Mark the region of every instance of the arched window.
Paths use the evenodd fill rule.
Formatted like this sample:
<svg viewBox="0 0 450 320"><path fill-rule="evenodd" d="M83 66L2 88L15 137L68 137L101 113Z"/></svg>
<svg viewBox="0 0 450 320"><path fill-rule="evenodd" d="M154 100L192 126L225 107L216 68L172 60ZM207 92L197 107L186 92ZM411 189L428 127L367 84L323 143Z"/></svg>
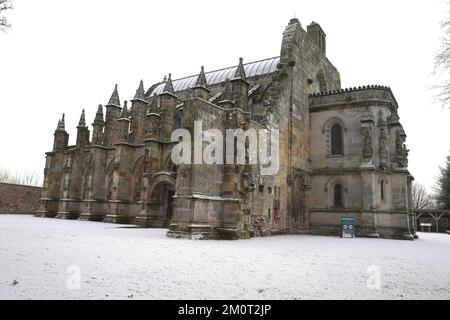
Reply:
<svg viewBox="0 0 450 320"><path fill-rule="evenodd" d="M331 155L343 155L343 144L342 127L338 124L334 124L331 128Z"/></svg>
<svg viewBox="0 0 450 320"><path fill-rule="evenodd" d="M176 111L175 118L175 129L176 129L181 127L182 121L183 109L179 109Z"/></svg>
<svg viewBox="0 0 450 320"><path fill-rule="evenodd" d="M338 208L342 208L343 206L343 189L341 184L337 184L334 186L333 199L334 202L333 207Z"/></svg>
<svg viewBox="0 0 450 320"><path fill-rule="evenodd" d="M385 189L384 180L381 180L380 187L381 199L384 200L385 198Z"/></svg>

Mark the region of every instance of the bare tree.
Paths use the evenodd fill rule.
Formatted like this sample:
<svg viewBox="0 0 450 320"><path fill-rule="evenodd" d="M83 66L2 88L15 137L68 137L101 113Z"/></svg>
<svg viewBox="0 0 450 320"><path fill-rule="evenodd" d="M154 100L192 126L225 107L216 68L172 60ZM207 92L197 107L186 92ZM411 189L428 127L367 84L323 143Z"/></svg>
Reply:
<svg viewBox="0 0 450 320"><path fill-rule="evenodd" d="M12 0L0 0L0 30L4 32L10 27L10 25L7 19L4 15L6 11L12 9L13 7L11 1Z"/></svg>
<svg viewBox="0 0 450 320"><path fill-rule="evenodd" d="M412 200L413 210L430 209L434 207L434 204L432 195L428 193L425 187L420 183L413 183L412 188Z"/></svg>
<svg viewBox="0 0 450 320"><path fill-rule="evenodd" d="M0 167L0 182L7 183L23 185L36 186L41 186L41 176L38 170L13 171L8 168Z"/></svg>
<svg viewBox="0 0 450 320"><path fill-rule="evenodd" d="M0 182L5 182L10 181L11 177L10 171L5 169L5 168L0 167Z"/></svg>
<svg viewBox="0 0 450 320"><path fill-rule="evenodd" d="M436 102L440 103L444 106L450 102L450 79L449 75L450 67L450 13L447 13L447 18L441 22L442 32L443 30L442 44L440 49L438 53L435 58L434 75L440 75L440 84L435 86L438 91L436 98ZM446 2L447 5L450 6L450 2Z"/></svg>

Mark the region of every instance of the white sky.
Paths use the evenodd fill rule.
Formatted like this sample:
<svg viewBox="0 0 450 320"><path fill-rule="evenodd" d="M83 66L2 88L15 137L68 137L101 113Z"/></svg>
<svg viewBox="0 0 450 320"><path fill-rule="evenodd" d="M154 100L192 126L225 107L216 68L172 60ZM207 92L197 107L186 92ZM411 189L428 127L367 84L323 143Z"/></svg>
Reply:
<svg viewBox="0 0 450 320"><path fill-rule="evenodd" d="M341 72L342 87L372 84L389 85L398 101L400 118L408 136L407 143L410 153L410 170L416 179L430 188L450 149L450 110L433 103L433 92L429 90L435 81L432 75L434 56L440 45L441 36L440 21L444 18L447 8L442 0L407 1L381 0L374 1L348 0L334 1L330 0L226 1L137 1L100 1L14 0L15 9L7 14L13 26L6 34L0 34L0 102L1 112L0 139L0 164L14 169L43 170L46 151L51 150L54 131L61 113L66 113L66 128L70 134L70 145L75 142L76 129L82 108L86 108L87 122L92 123L98 104L107 102L112 92L114 84L118 82L121 101L132 99L141 78L147 88L170 72L177 78L198 73L201 65L205 66L206 71L235 65L241 55L246 62L279 55L283 29L295 13L304 28L313 20L320 23L327 35L327 56Z"/></svg>

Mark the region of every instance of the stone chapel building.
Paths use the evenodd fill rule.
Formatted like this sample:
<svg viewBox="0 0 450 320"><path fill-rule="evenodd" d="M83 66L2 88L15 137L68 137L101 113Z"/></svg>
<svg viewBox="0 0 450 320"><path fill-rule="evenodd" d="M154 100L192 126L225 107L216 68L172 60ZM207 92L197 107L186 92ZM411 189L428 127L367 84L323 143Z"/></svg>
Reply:
<svg viewBox="0 0 450 320"><path fill-rule="evenodd" d="M76 145L69 146L64 117L60 120L54 135L53 150L46 153L45 175L40 207L35 216L135 224L147 227L168 228L167 236L197 239L237 239L278 234L296 234L300 233L340 235L340 217L355 217L358 236L404 239L413 239L415 235L414 219L411 210L411 183L413 179L408 170L408 151L405 146L406 135L399 120L397 102L390 88L376 85L345 89L341 88L339 72L326 57L326 36L319 24L312 22L305 31L297 19L291 19L284 32L279 56L245 64L240 60L237 66L206 72L202 68L198 75L172 80L171 76L145 90L142 80L130 105L119 100L117 84L107 105L99 105L92 127L92 138L83 112L77 128ZM223 131L230 128L263 128L274 127L279 129L279 170L277 175L262 176L258 165L236 165L174 164L171 159L171 134L175 128L185 128L192 132L196 120L202 120L204 129L213 128Z"/></svg>

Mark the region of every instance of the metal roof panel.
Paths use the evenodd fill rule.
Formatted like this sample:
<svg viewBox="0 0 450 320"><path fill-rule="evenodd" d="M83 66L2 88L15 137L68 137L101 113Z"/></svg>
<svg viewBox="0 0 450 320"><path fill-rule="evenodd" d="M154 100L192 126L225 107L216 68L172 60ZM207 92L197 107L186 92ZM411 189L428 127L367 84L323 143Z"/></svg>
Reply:
<svg viewBox="0 0 450 320"><path fill-rule="evenodd" d="M268 74L275 72L278 64L280 60L280 57L271 58L244 64L244 68L247 76L249 78L256 76ZM205 73L206 79L208 85L213 85L224 82L228 79L231 80L236 70L237 66L226 68L208 72ZM175 93L176 92L185 90L194 86L198 75L192 76L174 80L172 80ZM151 92L151 96L162 93L165 83L161 83Z"/></svg>

